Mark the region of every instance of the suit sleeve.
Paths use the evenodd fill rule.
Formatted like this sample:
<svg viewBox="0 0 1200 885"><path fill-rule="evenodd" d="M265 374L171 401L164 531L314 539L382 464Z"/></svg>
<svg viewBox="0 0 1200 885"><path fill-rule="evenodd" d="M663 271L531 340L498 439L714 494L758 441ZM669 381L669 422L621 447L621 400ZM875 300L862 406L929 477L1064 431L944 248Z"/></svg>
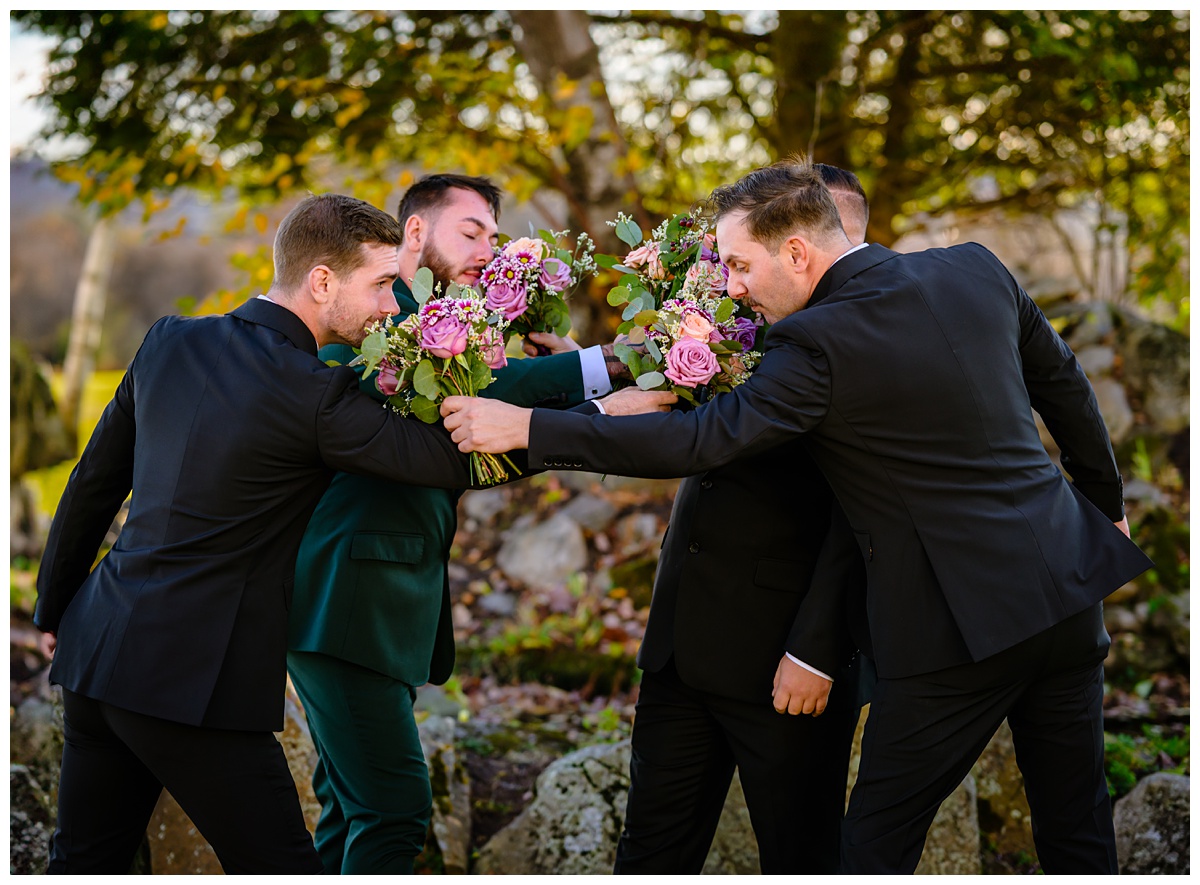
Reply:
<svg viewBox="0 0 1200 885"><path fill-rule="evenodd" d="M1024 291L1016 286L1020 327L1020 353L1025 384L1031 403L1040 415L1061 451L1063 467L1079 491L1113 522L1121 521L1124 514L1121 477L1114 458L1109 435L1091 385L1070 349L1049 323L1043 313Z"/></svg>
<svg viewBox="0 0 1200 885"><path fill-rule="evenodd" d="M499 399L522 407L545 406L574 406L584 402L584 387L579 352L570 352L545 356L510 360L504 368L495 370L493 382L479 394L483 397Z"/></svg>
<svg viewBox="0 0 1200 885"><path fill-rule="evenodd" d="M534 409L530 431L529 463L538 468L562 468L649 478L664 478L698 474L741 457L785 442L817 426L827 413L830 389L827 359L792 316L772 327L763 360L748 382L692 411L615 417Z"/></svg>
<svg viewBox="0 0 1200 885"><path fill-rule="evenodd" d="M848 615L852 593L865 593L865 572L861 556L849 524L839 504L833 501L830 526L823 542L806 595L800 606L785 645L785 650L800 660L826 673L834 673L850 659L855 649L851 636Z"/></svg>
<svg viewBox="0 0 1200 885"><path fill-rule="evenodd" d="M37 578L38 596L33 621L42 631L56 631L63 614L89 573L102 543L120 507L132 488L135 438L133 395L133 373L130 369L121 381L113 398L104 411L77 465L71 474L54 516Z"/></svg>

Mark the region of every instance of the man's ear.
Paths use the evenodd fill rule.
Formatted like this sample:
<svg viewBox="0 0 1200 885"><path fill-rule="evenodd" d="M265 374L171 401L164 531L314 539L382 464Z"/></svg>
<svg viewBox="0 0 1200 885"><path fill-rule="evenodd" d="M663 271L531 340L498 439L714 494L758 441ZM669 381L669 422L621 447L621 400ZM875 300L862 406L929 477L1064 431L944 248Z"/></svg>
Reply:
<svg viewBox="0 0 1200 885"><path fill-rule="evenodd" d="M796 273L803 273L807 268L810 262L810 255L811 247L809 243L803 236L793 235L785 240L781 246L781 255L786 268Z"/></svg>
<svg viewBox="0 0 1200 885"><path fill-rule="evenodd" d="M317 265L310 270L307 279L310 292L314 301L320 304L326 303L332 299L336 293L337 285L337 278L333 271L326 265Z"/></svg>
<svg viewBox="0 0 1200 885"><path fill-rule="evenodd" d="M418 254L423 247L429 230L429 226L423 217L418 214L413 214L405 221L403 237L402 248Z"/></svg>

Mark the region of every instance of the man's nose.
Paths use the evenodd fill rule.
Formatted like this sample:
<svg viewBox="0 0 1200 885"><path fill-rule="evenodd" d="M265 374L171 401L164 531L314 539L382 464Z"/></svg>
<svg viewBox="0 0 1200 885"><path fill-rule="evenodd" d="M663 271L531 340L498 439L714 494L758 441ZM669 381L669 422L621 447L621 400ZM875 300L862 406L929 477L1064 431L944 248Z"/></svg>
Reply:
<svg viewBox="0 0 1200 885"><path fill-rule="evenodd" d="M381 295L379 307L381 315L392 316L399 313L399 306L392 289L389 287L384 294Z"/></svg>

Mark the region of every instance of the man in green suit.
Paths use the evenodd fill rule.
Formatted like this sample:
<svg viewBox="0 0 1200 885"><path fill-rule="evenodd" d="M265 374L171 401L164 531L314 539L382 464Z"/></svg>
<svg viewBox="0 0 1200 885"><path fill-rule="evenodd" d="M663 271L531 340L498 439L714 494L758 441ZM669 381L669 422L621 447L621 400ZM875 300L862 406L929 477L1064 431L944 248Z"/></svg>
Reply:
<svg viewBox="0 0 1200 885"><path fill-rule="evenodd" d="M315 840L327 873L411 873L414 859L423 848L431 812L431 789L412 710L416 686L447 681L455 655L446 564L455 532L458 491L415 487L339 472L311 518L298 555L289 630L288 670L305 709L318 757L312 785L322 807ZM485 178L433 174L408 189L397 211L405 235L400 250L400 275L392 287L403 317L418 307L407 284L420 266L428 266L442 283L478 284L480 272L493 256L501 191ZM538 335L537 342L557 352L550 356L510 361L483 394L523 405L574 405L608 392L622 364L612 358L610 347L583 350L556 335ZM319 358L347 363L355 356L348 346L323 347ZM371 379L361 388L382 400Z"/></svg>

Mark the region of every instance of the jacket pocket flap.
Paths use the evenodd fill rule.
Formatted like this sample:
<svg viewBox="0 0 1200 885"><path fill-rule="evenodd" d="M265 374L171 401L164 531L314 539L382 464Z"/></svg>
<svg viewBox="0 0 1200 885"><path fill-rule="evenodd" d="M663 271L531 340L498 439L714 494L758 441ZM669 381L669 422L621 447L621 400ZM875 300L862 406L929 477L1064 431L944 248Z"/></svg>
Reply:
<svg viewBox="0 0 1200 885"><path fill-rule="evenodd" d="M350 554L352 559L381 561L401 563L415 563L419 561L423 552L425 539L421 535L401 533L359 532L353 536Z"/></svg>
<svg viewBox="0 0 1200 885"><path fill-rule="evenodd" d="M755 585L770 589L806 593L808 588L814 566L813 559L789 560L759 559L756 564L754 581Z"/></svg>

